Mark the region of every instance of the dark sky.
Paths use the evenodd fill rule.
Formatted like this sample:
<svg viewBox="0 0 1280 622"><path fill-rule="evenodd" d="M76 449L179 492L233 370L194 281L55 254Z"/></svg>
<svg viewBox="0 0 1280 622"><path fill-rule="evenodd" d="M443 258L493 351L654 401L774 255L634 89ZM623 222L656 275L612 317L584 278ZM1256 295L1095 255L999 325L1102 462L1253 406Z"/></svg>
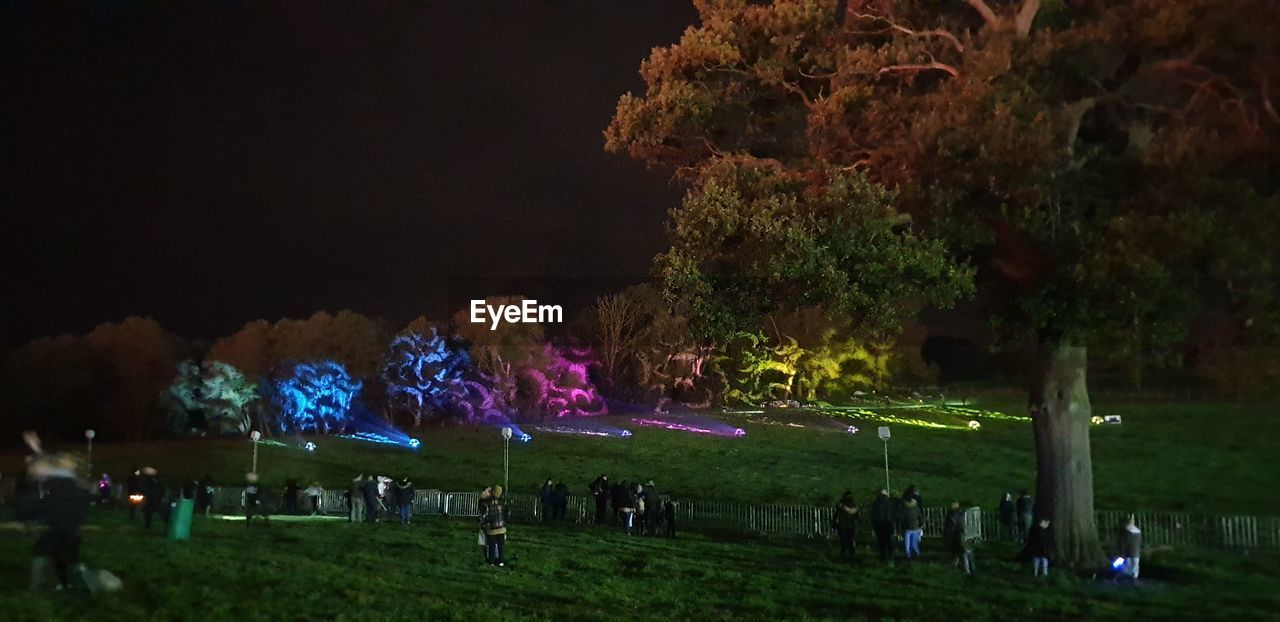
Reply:
<svg viewBox="0 0 1280 622"><path fill-rule="evenodd" d="M255 318L303 317L315 311L347 308L399 322L424 313L440 317L447 286L460 282L511 290L549 278L582 296L647 274L652 256L662 248L665 213L682 194L667 171L649 171L624 157L604 154L601 134L621 93L643 88L636 70L651 47L672 43L695 18L691 3L679 0L333 3L206 3L205 9L101 0L82 4L9 3L0 8L4 112L14 140L1 141L5 320L0 341L7 348L39 335L87 331L102 321L147 314L187 337L218 337Z"/></svg>

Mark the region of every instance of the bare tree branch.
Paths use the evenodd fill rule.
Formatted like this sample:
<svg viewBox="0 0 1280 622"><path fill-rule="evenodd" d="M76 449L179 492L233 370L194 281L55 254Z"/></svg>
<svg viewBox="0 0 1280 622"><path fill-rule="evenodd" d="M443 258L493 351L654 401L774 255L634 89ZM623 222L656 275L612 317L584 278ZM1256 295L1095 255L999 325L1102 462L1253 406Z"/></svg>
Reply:
<svg viewBox="0 0 1280 622"><path fill-rule="evenodd" d="M954 77L959 77L960 73L954 66L934 61L926 63L890 65L879 69L878 74L883 75L891 73L916 72L933 70L942 71L947 73Z"/></svg>
<svg viewBox="0 0 1280 622"><path fill-rule="evenodd" d="M1015 28L1018 36L1024 38L1029 35L1032 25L1041 5L1041 0L1024 0L1015 18Z"/></svg>
<svg viewBox="0 0 1280 622"><path fill-rule="evenodd" d="M984 0L966 0L968 4L980 13L986 23L994 29L999 29L1002 24L1002 20L991 8Z"/></svg>
<svg viewBox="0 0 1280 622"><path fill-rule="evenodd" d="M853 14L860 19L876 21L883 21L887 24L888 28L911 36L928 38L931 37L937 37L946 40L958 53L964 53L965 49L964 46L955 35L944 29L939 28L928 30L914 30L895 22L886 16L872 14L858 13Z"/></svg>

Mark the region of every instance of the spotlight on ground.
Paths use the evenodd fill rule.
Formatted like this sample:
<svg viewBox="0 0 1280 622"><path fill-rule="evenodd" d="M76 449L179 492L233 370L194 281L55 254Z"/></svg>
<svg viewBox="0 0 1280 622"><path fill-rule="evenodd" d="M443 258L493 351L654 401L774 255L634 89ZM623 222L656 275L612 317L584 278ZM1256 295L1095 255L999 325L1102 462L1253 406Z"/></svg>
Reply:
<svg viewBox="0 0 1280 622"><path fill-rule="evenodd" d="M307 441L303 446L304 450L310 452L314 452L317 447L315 443L311 441Z"/></svg>
<svg viewBox="0 0 1280 622"><path fill-rule="evenodd" d="M859 429L857 426L850 425L847 429L847 433L852 435L858 433Z"/></svg>
<svg viewBox="0 0 1280 622"><path fill-rule="evenodd" d="M415 449L420 448L421 444L420 440L416 438L411 438L408 442L408 447Z"/></svg>
<svg viewBox="0 0 1280 622"><path fill-rule="evenodd" d="M968 423L968 428L972 430L977 430L981 428L981 423L976 420L970 420Z"/></svg>

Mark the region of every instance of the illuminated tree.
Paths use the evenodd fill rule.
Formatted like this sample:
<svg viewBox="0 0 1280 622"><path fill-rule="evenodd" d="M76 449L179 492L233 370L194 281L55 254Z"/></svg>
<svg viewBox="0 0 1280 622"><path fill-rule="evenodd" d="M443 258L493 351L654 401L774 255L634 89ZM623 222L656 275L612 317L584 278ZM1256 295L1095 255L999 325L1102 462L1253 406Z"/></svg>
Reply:
<svg viewBox="0 0 1280 622"><path fill-rule="evenodd" d="M273 430L284 434L307 433L327 434L340 432L347 426L353 401L359 393L362 386L360 381L352 378L341 364L331 361L310 363L300 363L287 370L286 375L271 379L264 385L264 396L271 403L275 412Z"/></svg>
<svg viewBox="0 0 1280 622"><path fill-rule="evenodd" d="M415 427L420 426L425 418L433 418L440 421L474 419L478 411L494 407L489 389L476 381L472 363L467 351L438 334L434 327L428 327L428 333L411 332L403 333L392 339L383 367L382 377L387 387L389 406L393 412L406 412L411 416Z"/></svg>
<svg viewBox="0 0 1280 622"><path fill-rule="evenodd" d="M1094 521L1086 363L1088 346L1122 341L1138 352L1154 352L1180 340L1208 282L1218 282L1244 325L1260 336L1275 327L1276 239L1279 116L1271 99L1271 86L1280 81L1276 31L1280 6L1268 0L1130 0L1058 1L790 0L764 4L740 0L696 1L701 20L674 46L656 49L641 67L647 93L624 96L606 133L607 147L656 165L675 165L695 186L673 217L677 239L659 263L670 292L690 297L695 318L715 329L732 326L742 310L723 303L746 298L767 308L792 298L809 299L841 314L850 308L843 287L892 304L892 297L858 286L867 270L881 286L907 280L903 263L924 257L887 246L854 269L824 271L830 251L790 218L780 228L798 232L763 236L770 200L803 206L855 171L898 191L896 204L912 216L912 229L922 240L944 240L953 260L983 267L979 286L998 289L1000 333L1026 336L1042 354L1029 397L1037 450L1038 510L1054 521L1059 557L1068 563L1095 564L1102 556ZM814 275L813 286L755 299L755 287L717 283L705 275L718 261L761 280ZM738 172L746 167L785 185L761 192ZM873 304L862 311L893 311Z"/></svg>
<svg viewBox="0 0 1280 622"><path fill-rule="evenodd" d="M248 409L249 405L258 399L257 384L250 382L236 367L220 361L206 361L200 366L190 360L186 360L178 364L177 377L165 394L168 402L170 431L181 434L196 432L202 434L243 434L250 430L251 422Z"/></svg>

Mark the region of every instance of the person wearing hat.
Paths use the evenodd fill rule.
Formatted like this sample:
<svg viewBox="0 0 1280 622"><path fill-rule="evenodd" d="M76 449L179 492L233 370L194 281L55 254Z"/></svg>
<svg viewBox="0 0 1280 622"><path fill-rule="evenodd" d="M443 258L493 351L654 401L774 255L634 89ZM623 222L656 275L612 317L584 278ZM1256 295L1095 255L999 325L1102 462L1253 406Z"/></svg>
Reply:
<svg viewBox="0 0 1280 622"><path fill-rule="evenodd" d="M505 502L503 498L503 489L500 485L496 485L491 488L491 497L481 507L480 527L484 534L485 538L488 563L501 567L505 566L505 537L507 530L505 525L507 512Z"/></svg>

